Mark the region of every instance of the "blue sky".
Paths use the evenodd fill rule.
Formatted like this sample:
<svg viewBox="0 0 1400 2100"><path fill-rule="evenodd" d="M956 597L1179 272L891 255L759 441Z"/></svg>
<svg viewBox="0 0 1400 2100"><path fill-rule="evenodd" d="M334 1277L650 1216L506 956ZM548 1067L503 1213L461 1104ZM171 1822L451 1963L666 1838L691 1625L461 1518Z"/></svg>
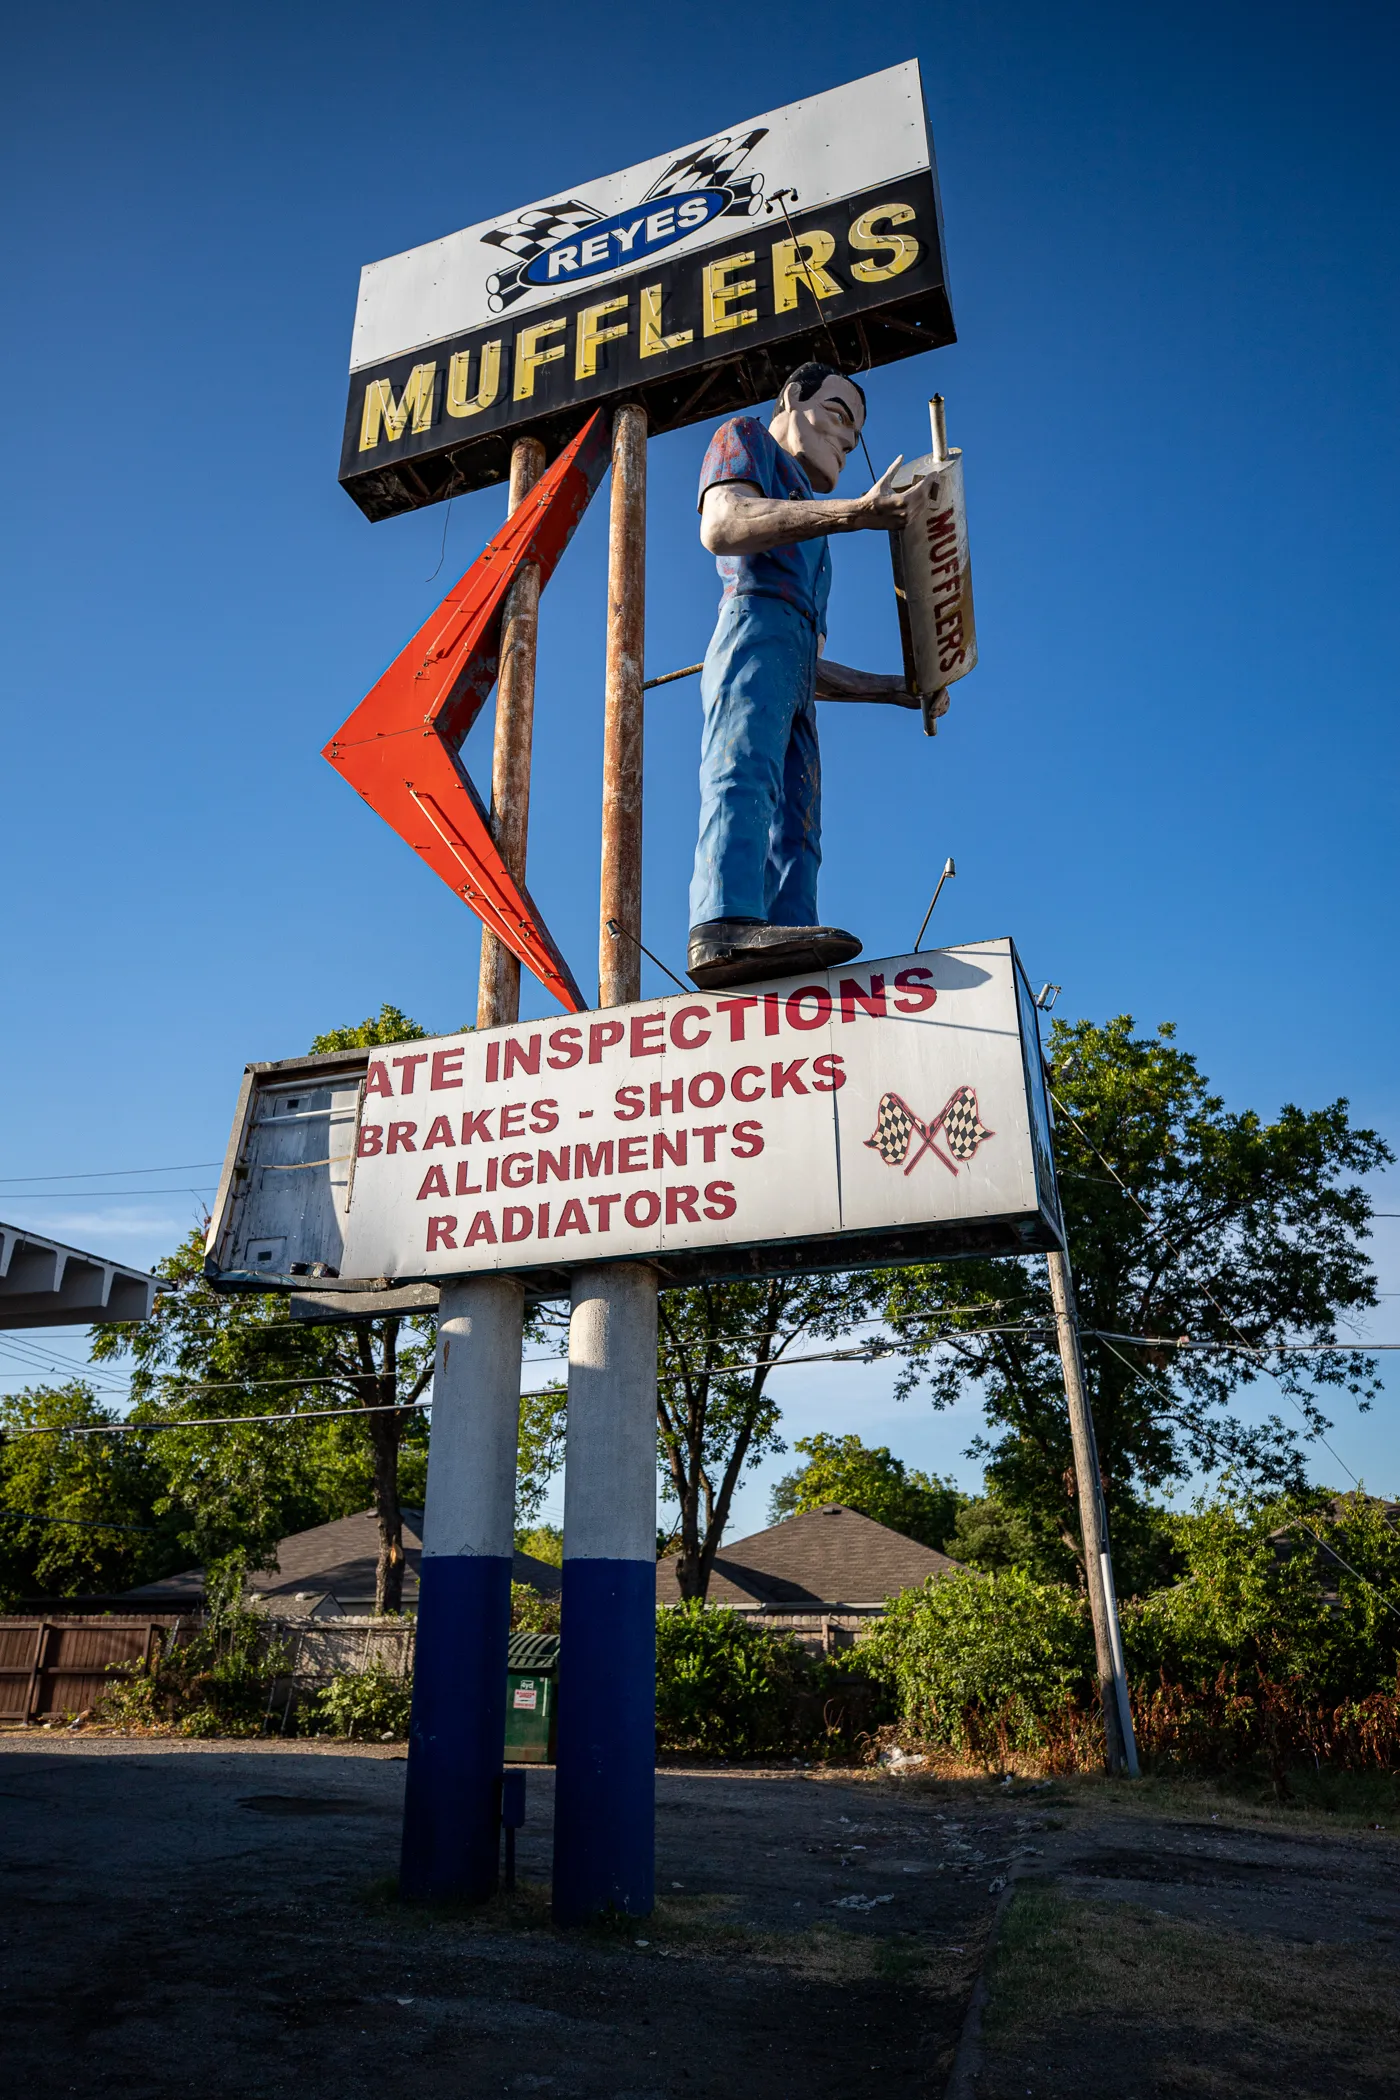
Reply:
<svg viewBox="0 0 1400 2100"><path fill-rule="evenodd" d="M476 495L443 510L369 527L335 483L358 266L865 71L920 56L939 158L959 344L871 376L868 437L876 462L923 449L935 387L966 460L982 661L934 743L898 710L826 709L826 913L880 955L908 946L945 855L960 869L937 913L943 939L1014 934L1033 975L1063 982L1062 1012L1172 1020L1233 1105L1317 1104L1341 1093L1400 1147L1395 1057L1396 20L1381 6L887 6L876 15L815 0L737 18L697 7L533 8L515 41L499 11L328 6L53 8L10 24L6 137L10 344L4 517L7 917L3 1214L132 1260L152 1259L186 1231L224 1143L243 1061L298 1053L316 1031L394 1001L437 1030L474 1014L476 925L318 757L321 745L501 520L501 491ZM529 884L585 983L595 958L605 509L595 506L545 597ZM652 441L647 656L653 673L696 660L709 633L716 582L694 534L694 483L707 425ZM697 691L682 683L648 702L645 915L649 944L679 962L696 810ZM890 1403L887 1373L786 1372L789 1432L847 1427L966 1480L967 1423ZM831 654L875 669L898 655L886 554L876 539L837 544ZM1337 1453L1372 1485L1397 1490L1400 1434L1382 1411L1338 1419ZM1400 1219L1377 1224L1382 1288L1400 1293ZM54 1179L135 1167L179 1168L138 1182ZM740 1530L764 1514L757 1481L737 1511ZM1400 1339L1394 1295L1369 1330Z"/></svg>

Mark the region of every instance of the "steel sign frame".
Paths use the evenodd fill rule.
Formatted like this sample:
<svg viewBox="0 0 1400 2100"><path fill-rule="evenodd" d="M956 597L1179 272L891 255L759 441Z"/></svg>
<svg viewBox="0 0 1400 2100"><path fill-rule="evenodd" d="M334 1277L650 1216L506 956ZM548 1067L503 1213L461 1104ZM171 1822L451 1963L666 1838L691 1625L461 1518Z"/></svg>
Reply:
<svg viewBox="0 0 1400 2100"><path fill-rule="evenodd" d="M588 1261L645 1260L669 1283L1058 1249L1063 1240L1036 1010L1012 942L1001 940L871 962L752 988L742 996L686 995L580 1015L573 1024L532 1023L248 1069L208 1240L205 1272L216 1288L354 1294L492 1273L518 1276L533 1299L565 1294L570 1272Z"/></svg>
<svg viewBox="0 0 1400 2100"><path fill-rule="evenodd" d="M513 440L530 433L555 452L574 435L587 411L624 397L643 404L652 434L723 415L771 397L789 370L810 356L857 372L954 341L937 177L915 60L734 126L727 132L365 268L358 301L340 472L341 485L374 521L506 478Z"/></svg>

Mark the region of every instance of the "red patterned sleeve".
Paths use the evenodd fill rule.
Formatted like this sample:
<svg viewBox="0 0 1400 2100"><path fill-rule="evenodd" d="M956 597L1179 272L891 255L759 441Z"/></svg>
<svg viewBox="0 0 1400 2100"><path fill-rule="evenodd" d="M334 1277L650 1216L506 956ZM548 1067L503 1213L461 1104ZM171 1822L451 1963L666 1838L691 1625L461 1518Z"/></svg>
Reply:
<svg viewBox="0 0 1400 2100"><path fill-rule="evenodd" d="M717 430L711 440L702 464L697 502L699 508L708 489L716 484L743 481L764 489L764 466L755 438L766 434L754 418L745 416L732 419Z"/></svg>

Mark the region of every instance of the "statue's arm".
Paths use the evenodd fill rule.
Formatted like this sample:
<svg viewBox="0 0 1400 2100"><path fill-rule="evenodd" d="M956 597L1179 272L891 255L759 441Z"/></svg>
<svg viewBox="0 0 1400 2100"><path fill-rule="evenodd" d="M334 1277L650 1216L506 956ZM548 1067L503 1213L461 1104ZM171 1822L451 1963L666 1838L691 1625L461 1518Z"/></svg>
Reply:
<svg viewBox="0 0 1400 2100"><path fill-rule="evenodd" d="M722 556L751 556L818 537L861 530L901 530L933 476L896 492L891 481L901 462L897 460L866 494L852 499L781 500L765 497L754 483L736 481L717 483L706 490L701 505L701 541L708 552Z"/></svg>

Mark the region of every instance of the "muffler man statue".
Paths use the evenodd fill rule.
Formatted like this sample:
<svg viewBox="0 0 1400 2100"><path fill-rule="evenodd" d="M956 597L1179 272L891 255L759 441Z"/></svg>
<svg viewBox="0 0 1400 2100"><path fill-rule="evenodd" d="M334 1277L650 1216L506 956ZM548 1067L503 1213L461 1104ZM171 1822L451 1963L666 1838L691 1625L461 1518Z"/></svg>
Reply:
<svg viewBox="0 0 1400 2100"><path fill-rule="evenodd" d="M719 617L704 663L700 830L690 897L689 975L703 988L725 987L850 960L862 947L855 935L818 923L817 876L820 863L820 763L814 700L875 701L919 707L900 677L861 673L823 658L831 572L827 535L862 530L900 530L928 483L895 492L898 459L866 494L851 500L815 501L814 490L829 495L860 436L867 406L862 388L830 366L808 361L787 379L767 430L755 417L738 416L717 430L703 462L699 494L702 543L716 558L723 586Z"/></svg>

